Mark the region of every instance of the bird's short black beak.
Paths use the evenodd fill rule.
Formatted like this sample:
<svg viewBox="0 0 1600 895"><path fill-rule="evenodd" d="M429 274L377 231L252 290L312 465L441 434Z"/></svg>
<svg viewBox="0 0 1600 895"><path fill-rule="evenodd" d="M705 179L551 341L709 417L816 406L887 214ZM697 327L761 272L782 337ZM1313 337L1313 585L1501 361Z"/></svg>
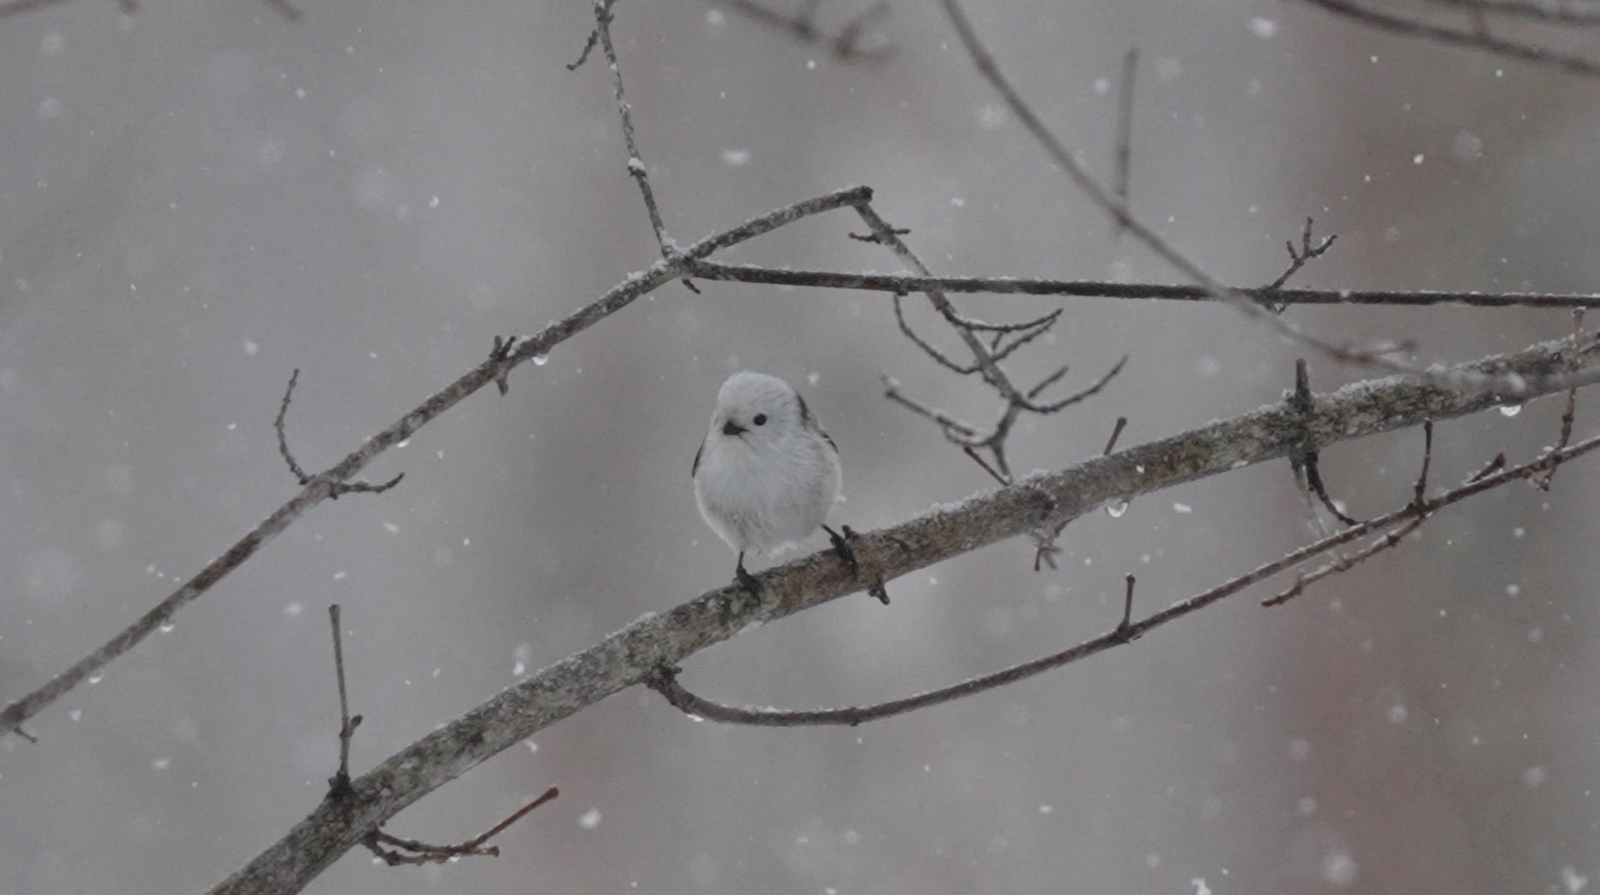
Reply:
<svg viewBox="0 0 1600 895"><path fill-rule="evenodd" d="M722 429L723 434L730 436L739 436L749 430L737 425L734 421L730 420L725 423Z"/></svg>

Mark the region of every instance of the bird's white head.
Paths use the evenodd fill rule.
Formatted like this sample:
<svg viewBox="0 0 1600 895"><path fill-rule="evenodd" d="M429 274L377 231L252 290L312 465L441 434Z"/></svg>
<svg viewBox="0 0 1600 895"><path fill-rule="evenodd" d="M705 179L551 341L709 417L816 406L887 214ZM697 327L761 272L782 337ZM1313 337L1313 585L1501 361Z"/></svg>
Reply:
<svg viewBox="0 0 1600 895"><path fill-rule="evenodd" d="M731 376L721 387L712 421L712 435L739 439L752 446L776 442L799 432L804 422L803 405L796 391L781 378L744 370Z"/></svg>

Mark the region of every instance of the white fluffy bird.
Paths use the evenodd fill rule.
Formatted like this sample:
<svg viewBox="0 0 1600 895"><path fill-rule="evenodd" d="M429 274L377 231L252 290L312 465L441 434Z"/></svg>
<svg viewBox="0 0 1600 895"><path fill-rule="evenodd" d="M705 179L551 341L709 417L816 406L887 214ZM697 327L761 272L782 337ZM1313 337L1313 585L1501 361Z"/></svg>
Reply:
<svg viewBox="0 0 1600 895"><path fill-rule="evenodd" d="M703 519L738 555L735 578L753 593L760 588L742 564L746 551L770 552L805 539L820 527L827 531L841 557L855 570L856 562L846 540L824 524L838 496L843 478L837 447L810 412L802 397L784 379L744 370L731 376L721 387L708 432L694 460L692 472L697 502Z"/></svg>

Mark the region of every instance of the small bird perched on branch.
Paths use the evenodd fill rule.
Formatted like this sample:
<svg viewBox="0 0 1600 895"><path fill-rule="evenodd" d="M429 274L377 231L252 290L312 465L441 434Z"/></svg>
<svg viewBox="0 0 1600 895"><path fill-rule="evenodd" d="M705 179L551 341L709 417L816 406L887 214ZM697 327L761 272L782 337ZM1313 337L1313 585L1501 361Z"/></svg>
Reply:
<svg viewBox="0 0 1600 895"><path fill-rule="evenodd" d="M706 524L738 554L735 579L752 594L759 594L759 583L742 565L746 551L769 552L803 540L820 527L827 531L837 552L855 574L858 565L846 539L824 524L841 489L842 473L837 447L809 410L802 397L784 379L744 370L731 376L720 389L708 432L691 467L697 503Z"/></svg>

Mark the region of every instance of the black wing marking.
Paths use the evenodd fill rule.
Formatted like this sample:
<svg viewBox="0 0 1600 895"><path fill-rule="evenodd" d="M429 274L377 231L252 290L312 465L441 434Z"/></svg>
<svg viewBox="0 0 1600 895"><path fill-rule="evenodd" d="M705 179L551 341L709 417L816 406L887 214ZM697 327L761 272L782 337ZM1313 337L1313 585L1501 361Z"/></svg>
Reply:
<svg viewBox="0 0 1600 895"><path fill-rule="evenodd" d="M691 471L691 479L697 474L699 464L704 448L704 441L702 444L697 450L693 463Z"/></svg>
<svg viewBox="0 0 1600 895"><path fill-rule="evenodd" d="M822 429L820 425L812 415L804 399L797 392L796 397L799 404L803 424L816 429L834 450L837 455L839 449L831 437Z"/></svg>

